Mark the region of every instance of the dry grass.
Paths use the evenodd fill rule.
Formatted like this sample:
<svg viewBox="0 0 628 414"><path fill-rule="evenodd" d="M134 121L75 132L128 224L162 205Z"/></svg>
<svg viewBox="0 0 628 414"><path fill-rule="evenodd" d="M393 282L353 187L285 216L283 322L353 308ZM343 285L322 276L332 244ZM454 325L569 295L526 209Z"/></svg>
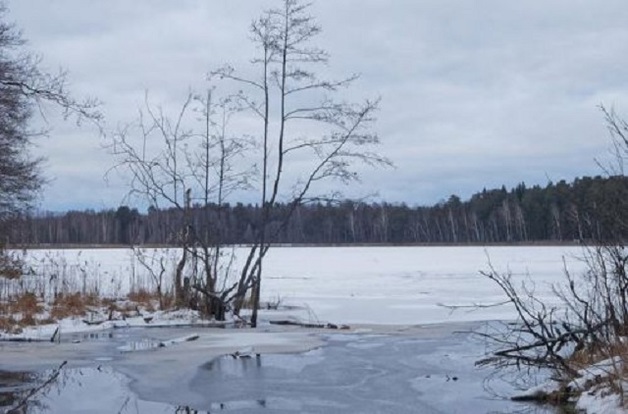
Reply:
<svg viewBox="0 0 628 414"><path fill-rule="evenodd" d="M135 290L129 293L128 298L131 301L140 304L147 304L153 301L158 300L158 294L150 292L144 289L138 289L140 290Z"/></svg>
<svg viewBox="0 0 628 414"><path fill-rule="evenodd" d="M628 342L618 341L610 344L608 343L595 344L573 353L568 359L567 362L571 368L576 370L585 369L601 361L620 356L623 361L628 361Z"/></svg>
<svg viewBox="0 0 628 414"><path fill-rule="evenodd" d="M580 392L598 389L607 390L603 392L608 392L622 396L622 405L625 405L626 401L623 396L625 392L625 382L628 377L628 342L619 339L611 343L604 342L592 344L584 349L573 353L566 361L573 370L586 372L590 368L603 361L617 361L608 364L604 374L595 376L587 380Z"/></svg>
<svg viewBox="0 0 628 414"><path fill-rule="evenodd" d="M15 303L11 307L13 313L21 313L24 315L34 315L43 311L43 304L39 301L37 297L34 293L27 292L16 298Z"/></svg>
<svg viewBox="0 0 628 414"><path fill-rule="evenodd" d="M128 296L128 300L132 302L138 306L141 306L148 311L151 312L155 310L155 303L159 303L159 296L155 293L142 289L138 289L140 290L130 292Z"/></svg>
<svg viewBox="0 0 628 414"><path fill-rule="evenodd" d="M163 294L162 297L161 307L163 311L164 310L173 309L175 306L175 299L173 294Z"/></svg>
<svg viewBox="0 0 628 414"><path fill-rule="evenodd" d="M126 298L102 298L94 293L83 294L79 293L65 293L56 295L54 299L46 303L43 298L34 293L28 292L0 299L0 332L13 333L21 333L24 327L53 323L65 318L78 317L84 317L94 312L103 314L105 318L120 318L137 316L139 311L153 312L159 308L168 310L174 306L174 299L172 294L159 295L158 293L143 289L131 292Z"/></svg>
<svg viewBox="0 0 628 414"><path fill-rule="evenodd" d="M609 363L604 371L599 374L591 375L584 383L580 382L582 388L574 388L572 380L576 379L577 375L563 378L555 391L549 393L541 392L531 395L512 398L518 401L531 401L556 406L564 409L569 402L573 402L582 393L591 393L598 392L602 395L616 394L623 395L625 378L628 378L628 364L619 363L615 364ZM574 372L586 372L593 368L597 371L600 363L614 358L623 361L628 361L628 343L619 341L611 345L604 343L591 344L586 348L572 353L565 361Z"/></svg>
<svg viewBox="0 0 628 414"><path fill-rule="evenodd" d="M6 254L4 250L0 249L0 276L5 279L12 280L18 279L24 274L21 261L15 258L10 255Z"/></svg>
<svg viewBox="0 0 628 414"><path fill-rule="evenodd" d="M17 333L20 332L22 327L36 325L41 322L37 315L42 313L44 309L44 305L34 293L28 292L12 298L0 305L0 330Z"/></svg>
<svg viewBox="0 0 628 414"><path fill-rule="evenodd" d="M60 294L54 299L50 313L52 318L56 320L68 317L79 316L85 315L90 307L98 307L102 306L102 300L97 296L92 294L84 295L77 293L73 293L71 294Z"/></svg>
<svg viewBox="0 0 628 414"><path fill-rule="evenodd" d="M26 326L40 325L44 323L53 323L66 318L103 318L111 320L128 317L133 317L144 312L152 312L158 309L171 309L174 305L172 293L159 294L156 289L146 288L151 285L132 282L133 291L127 297L103 298L98 295L98 284L90 285L87 281L99 277L99 264L84 262L75 265L69 262L61 255L50 254L36 263L34 269L26 268L20 256L7 254L0 243L0 332L16 333Z"/></svg>
<svg viewBox="0 0 628 414"><path fill-rule="evenodd" d="M160 295L159 293L142 289L134 290L127 296L128 300L142 307L146 310L150 312L154 311L158 308L162 310L172 309L174 306L174 296L168 293Z"/></svg>
<svg viewBox="0 0 628 414"><path fill-rule="evenodd" d="M4 316L0 316L0 330L4 332L11 333L19 333L22 331L22 327L20 327L20 321L16 319L12 316L6 316L2 315Z"/></svg>

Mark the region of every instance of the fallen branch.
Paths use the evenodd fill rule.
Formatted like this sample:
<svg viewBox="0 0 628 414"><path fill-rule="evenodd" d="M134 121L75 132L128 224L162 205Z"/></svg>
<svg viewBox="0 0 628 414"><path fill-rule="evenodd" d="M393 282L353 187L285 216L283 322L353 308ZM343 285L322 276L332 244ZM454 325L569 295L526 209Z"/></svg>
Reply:
<svg viewBox="0 0 628 414"><path fill-rule="evenodd" d="M272 321L271 319L270 324L279 325L284 325L297 326L305 328L329 329L334 329L347 330L351 328L347 325L341 325L339 326L335 324L330 323L324 324L320 324L306 323L296 321L288 320L280 320Z"/></svg>
<svg viewBox="0 0 628 414"><path fill-rule="evenodd" d="M60 342L60 324L55 330L50 340L51 343L53 343L55 342L55 338L57 338L58 342Z"/></svg>
<svg viewBox="0 0 628 414"><path fill-rule="evenodd" d="M457 310L464 309L468 310L469 312L473 312L481 309L485 309L503 306L511 303L511 300L507 300L495 303L487 304L475 303L468 305L449 305L441 303L437 303L437 306L442 307L448 309L452 312Z"/></svg>
<svg viewBox="0 0 628 414"><path fill-rule="evenodd" d="M91 320L83 319L83 322L88 325L93 326L101 325L101 324L105 322L105 320Z"/></svg>
<svg viewBox="0 0 628 414"><path fill-rule="evenodd" d="M184 337L172 339L172 340L163 341L159 342L158 346L161 347L166 347L178 344L185 342L188 342L198 340L200 336L197 334L193 334Z"/></svg>
<svg viewBox="0 0 628 414"><path fill-rule="evenodd" d="M607 325L607 320L590 327L572 330L568 330L560 335L553 337L545 337L540 340L526 344L520 345L494 352L492 356L477 361L475 365L482 366L494 363L496 359L502 358L518 360L540 364L546 358L532 357L524 355L523 352L532 350L536 348L548 348L552 349L556 347L560 348L568 342L575 342L576 347L579 347L583 341L595 334ZM490 339L490 335L478 333L478 335L486 337ZM567 329L565 325L562 326Z"/></svg>

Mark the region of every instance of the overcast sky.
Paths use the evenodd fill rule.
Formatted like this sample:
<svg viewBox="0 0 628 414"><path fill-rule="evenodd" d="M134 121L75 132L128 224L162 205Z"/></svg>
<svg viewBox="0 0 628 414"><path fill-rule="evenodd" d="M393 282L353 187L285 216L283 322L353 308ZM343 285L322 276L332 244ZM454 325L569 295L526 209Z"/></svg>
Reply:
<svg viewBox="0 0 628 414"><path fill-rule="evenodd" d="M380 200L430 205L455 193L465 198L485 187L514 186L523 181L530 185L600 173L594 159L608 160L609 142L599 104L615 107L619 113L628 114L628 9L624 0L536 0L516 1L491 0L463 1L432 0L318 0L311 9L324 29L317 44L331 53L330 70L334 75L360 73L362 78L345 94L346 99L382 96L376 129L382 140L381 152L393 161L397 168L363 173L363 184L354 194L378 192ZM133 119L147 89L157 102L181 102L189 88L204 89L206 72L226 62L241 64L252 55L247 27L264 8L279 2L239 0L8 0L9 18L21 28L31 50L42 55L46 68L68 68L74 94L96 96L102 101L108 129ZM38 151L47 157L46 172L53 179L44 192L41 207L50 210L114 207L121 203L126 190L118 176L106 183L102 177L113 162L96 130L56 122L53 116L51 136L38 141Z"/></svg>

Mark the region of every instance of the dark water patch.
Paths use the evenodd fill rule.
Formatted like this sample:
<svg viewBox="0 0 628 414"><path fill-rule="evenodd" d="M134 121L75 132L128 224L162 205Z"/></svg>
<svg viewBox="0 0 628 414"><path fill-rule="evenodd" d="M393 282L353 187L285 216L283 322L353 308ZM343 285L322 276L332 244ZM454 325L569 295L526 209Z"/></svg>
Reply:
<svg viewBox="0 0 628 414"><path fill-rule="evenodd" d="M32 387L37 375L33 373L25 372L0 371L0 408L1 412L8 412L13 407L17 406Z"/></svg>

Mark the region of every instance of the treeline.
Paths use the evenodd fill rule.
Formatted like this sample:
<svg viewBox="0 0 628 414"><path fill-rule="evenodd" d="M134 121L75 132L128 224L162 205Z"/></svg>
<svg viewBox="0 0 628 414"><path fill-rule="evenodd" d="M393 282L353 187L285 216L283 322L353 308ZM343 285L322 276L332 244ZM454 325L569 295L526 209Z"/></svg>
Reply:
<svg viewBox="0 0 628 414"><path fill-rule="evenodd" d="M411 207L404 204L368 203L346 201L332 204L315 204L298 206L287 223L271 218L269 233L275 235L274 241L278 243L340 244L345 243L498 243L521 242L555 242L610 239L627 235L617 234L617 223L628 221L628 179L620 176L610 177L585 177L570 183L563 181L528 188L523 183L512 189L483 190L465 201L453 195L447 200L433 206ZM145 215L125 206L105 211L71 211L64 214L41 214L21 218L13 227L8 242L12 244L99 244L167 244L175 242L178 236L175 230L186 228L210 243L217 241L228 244L243 244L252 242L261 211L257 205L234 204L193 207L186 213L176 210L159 210L151 207ZM279 204L276 217L283 217L289 206Z"/></svg>

